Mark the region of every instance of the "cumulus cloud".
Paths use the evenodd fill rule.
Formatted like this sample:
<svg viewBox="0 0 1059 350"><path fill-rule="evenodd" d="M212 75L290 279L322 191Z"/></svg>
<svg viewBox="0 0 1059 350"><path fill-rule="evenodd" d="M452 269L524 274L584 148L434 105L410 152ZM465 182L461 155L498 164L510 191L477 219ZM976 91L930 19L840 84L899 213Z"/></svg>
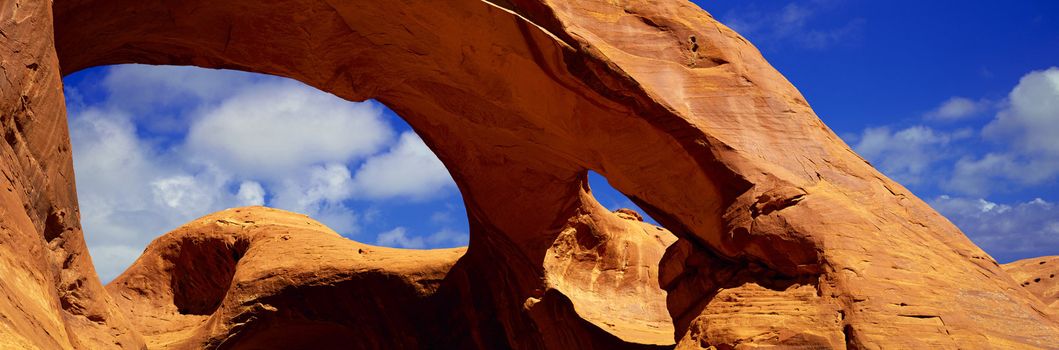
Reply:
<svg viewBox="0 0 1059 350"><path fill-rule="evenodd" d="M421 249L425 247L425 244L422 237L410 237L407 233L407 229L403 227L398 227L388 231L378 234L376 241L376 244L380 245L416 249Z"/></svg>
<svg viewBox="0 0 1059 350"><path fill-rule="evenodd" d="M136 123L145 131L159 134L183 133L192 122L197 109L208 108L249 86L264 81L278 81L274 78L233 71L174 66L128 65L107 67L106 73L100 80L99 86L106 94L122 97L104 100L100 105L112 110L121 110L129 113L136 119Z"/></svg>
<svg viewBox="0 0 1059 350"><path fill-rule="evenodd" d="M978 100L978 101L963 97L952 97L942 103L936 108L926 114L926 118L937 120L952 121L964 119L973 116L977 115L989 109L991 103L986 100Z"/></svg>
<svg viewBox="0 0 1059 350"><path fill-rule="evenodd" d="M160 107L199 107L183 105L187 100L192 99L209 104L229 98L234 93L259 81L276 81L276 79L235 71L179 66L158 66L134 64L110 67L100 83L108 92L122 98L109 100L107 105L136 113L153 112L148 114L140 114L146 118L151 118Z"/></svg>
<svg viewBox="0 0 1059 350"><path fill-rule="evenodd" d="M1059 208L1053 203L1037 198L1026 202L1009 205L996 203L979 198L940 196L929 202L932 206L959 227L978 245L1002 262L1007 262L1028 256L1035 256L1055 254L1054 247L1059 246Z"/></svg>
<svg viewBox="0 0 1059 350"><path fill-rule="evenodd" d="M351 198L353 189L352 176L349 170L343 163L330 163L316 166L305 169L299 169L293 174L276 185L277 190L274 198L268 205L278 208L310 215L340 233L351 234L358 232L356 212L346 206L343 202Z"/></svg>
<svg viewBox="0 0 1059 350"><path fill-rule="evenodd" d="M467 243L467 235L463 233L450 229L443 229L427 236L415 236L409 235L408 230L404 227L397 227L393 229L385 232L379 233L376 240L376 244L380 245L413 249L422 249L429 246L436 247L454 247L465 246Z"/></svg>
<svg viewBox="0 0 1059 350"><path fill-rule="evenodd" d="M133 180L144 184L146 178L155 175L154 167L149 160L155 157L149 153L149 148L135 136L135 126L128 120L127 116L119 112L107 112L96 109L90 109L74 117L70 120L71 138L75 159L74 163L79 182L89 181L93 183L93 187L117 194L131 190L125 180ZM106 176L113 170L123 171L123 177ZM91 200L91 196L80 195L81 200Z"/></svg>
<svg viewBox="0 0 1059 350"><path fill-rule="evenodd" d="M468 237L467 233L448 228L444 228L426 237L426 241L433 246L450 247L455 247L466 246L468 243Z"/></svg>
<svg viewBox="0 0 1059 350"><path fill-rule="evenodd" d="M344 203L338 202L318 202L308 209L304 211L295 211L297 212L304 213L317 220L338 233L348 236L355 236L361 231L360 222L360 215L352 208Z"/></svg>
<svg viewBox="0 0 1059 350"><path fill-rule="evenodd" d="M97 244L90 246L92 259L97 272L104 283L116 277L141 255L142 249L138 249L131 245L127 244Z"/></svg>
<svg viewBox="0 0 1059 350"><path fill-rule="evenodd" d="M1018 85L1010 92L1008 105L995 116L997 117L983 129L983 136L1012 143L1017 151L1029 155L1044 155L1052 157L1059 157L1059 142L1056 142L1059 131L1059 67L1053 67L1046 70L1032 72L1022 77Z"/></svg>
<svg viewBox="0 0 1059 350"><path fill-rule="evenodd" d="M859 154L872 161L874 165L884 173L898 181L907 184L918 184L924 181L923 177L931 172L935 163L943 159L945 152L941 152L953 141L963 139L971 136L971 131L967 129L951 132L941 132L925 126L915 126L895 131L888 127L867 128L863 132L854 148Z"/></svg>
<svg viewBox="0 0 1059 350"><path fill-rule="evenodd" d="M452 187L454 183L446 168L418 136L411 132L406 132L401 135L399 140L389 151L366 160L358 170L352 182L358 196L369 198L384 198L399 197L420 200L435 196L447 187Z"/></svg>
<svg viewBox="0 0 1059 350"><path fill-rule="evenodd" d="M261 184L255 181L242 181L236 195L239 201L240 205L247 206L257 206L264 205L266 192L265 191Z"/></svg>
<svg viewBox="0 0 1059 350"><path fill-rule="evenodd" d="M393 134L391 127L384 121L380 106L374 103L351 103L293 81L282 81L254 85L221 102L217 107L206 111L191 125L186 141L190 156L219 165L238 175L274 179L287 175L293 170L314 164L332 162L344 163L375 153L389 142Z"/></svg>
<svg viewBox="0 0 1059 350"><path fill-rule="evenodd" d="M1013 187L1040 185L1054 179L1059 170L1059 159L1047 157L1036 158L1023 156L1015 153L1003 152L999 153L989 153L979 157L966 157L961 159L954 165L951 178L942 186L946 189L968 195L984 196L998 191L1009 190Z"/></svg>
<svg viewBox="0 0 1059 350"><path fill-rule="evenodd" d="M194 177L189 175L179 175L163 178L153 181L150 184L155 200L163 207L169 210L173 210L190 215L200 210L199 208L208 208L213 207L217 186L205 183Z"/></svg>
<svg viewBox="0 0 1059 350"><path fill-rule="evenodd" d="M1019 83L1010 93L1006 105L997 113L995 118L983 128L981 135L1004 148L979 157L970 157L962 159L956 164L952 178L946 186L950 190L966 194L985 195L997 189L987 184L1013 183L1024 185L1037 185L1054 180L1059 173L1059 95L1059 68L1053 67L1046 70L1031 72L1022 77Z"/></svg>
<svg viewBox="0 0 1059 350"><path fill-rule="evenodd" d="M455 219L452 211L448 210L443 211L438 211L431 214L430 221L436 224L446 224L454 222Z"/></svg>

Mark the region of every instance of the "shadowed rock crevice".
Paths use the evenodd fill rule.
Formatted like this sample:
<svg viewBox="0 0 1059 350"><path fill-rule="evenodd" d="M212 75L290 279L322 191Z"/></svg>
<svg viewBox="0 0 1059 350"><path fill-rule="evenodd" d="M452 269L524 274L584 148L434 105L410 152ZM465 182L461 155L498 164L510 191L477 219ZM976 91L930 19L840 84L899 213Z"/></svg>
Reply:
<svg viewBox="0 0 1059 350"><path fill-rule="evenodd" d="M214 239L194 237L184 237L175 249L178 255L166 263L172 264L173 270L170 282L173 289L173 302L179 313L194 315L208 315L214 312L224 298L229 289L236 270L236 265L249 247L249 242L242 240Z"/></svg>

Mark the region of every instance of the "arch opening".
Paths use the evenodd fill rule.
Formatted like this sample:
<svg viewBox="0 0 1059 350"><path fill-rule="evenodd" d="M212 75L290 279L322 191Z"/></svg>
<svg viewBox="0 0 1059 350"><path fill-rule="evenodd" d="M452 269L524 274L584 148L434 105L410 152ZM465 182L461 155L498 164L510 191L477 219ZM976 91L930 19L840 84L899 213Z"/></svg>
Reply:
<svg viewBox="0 0 1059 350"><path fill-rule="evenodd" d="M69 75L64 79L83 231L104 284L125 270L151 240L201 216L232 207L262 205L307 214L345 237L369 244L410 249L448 248L467 245L468 227L462 197L444 165L399 115L377 101L349 102L289 79L241 72L190 67L132 65L96 67Z"/></svg>
<svg viewBox="0 0 1059 350"><path fill-rule="evenodd" d="M604 176L594 171L589 170L587 173L587 180L593 196L599 203L611 211L626 215L633 219L647 223L655 226L662 227L658 222L626 195L614 188Z"/></svg>

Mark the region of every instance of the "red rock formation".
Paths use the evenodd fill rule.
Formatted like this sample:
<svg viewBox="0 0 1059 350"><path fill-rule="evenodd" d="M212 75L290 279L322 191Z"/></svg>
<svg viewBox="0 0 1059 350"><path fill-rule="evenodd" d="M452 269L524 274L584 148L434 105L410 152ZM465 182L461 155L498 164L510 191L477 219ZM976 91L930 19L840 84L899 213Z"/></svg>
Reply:
<svg viewBox="0 0 1059 350"><path fill-rule="evenodd" d="M96 65L137 62L231 68L290 77L351 100L378 99L403 115L448 167L464 195L471 227L470 247L436 288L416 289L444 301L432 327L384 340L390 333L355 333L369 344L457 348L622 348L647 346L656 335L632 334L634 323L659 324L661 317L637 318L625 309L584 305L614 298L627 306L625 291L645 291L649 254L621 255L635 250L591 238L615 239L648 252L656 246L584 195L584 177L588 168L605 176L680 239L663 256L658 274L680 348L802 346L810 348L1045 348L1059 344L1059 324L1043 311L1045 308L954 226L905 189L871 168L814 115L805 100L747 41L690 3L674 0L559 2L550 0L459 1L440 6L433 2L0 0L0 344L7 347L139 349L145 343L139 329L150 323L137 317L127 320L96 278L80 231L59 76ZM287 290L229 288L218 309L244 314L251 305L224 304L234 289L252 301L279 295L290 315L263 309L244 319L210 314L210 331L184 327L211 310L230 269L212 269L211 274L141 289L160 296L155 313L172 315L165 324L142 329L152 345L180 329L213 340L242 324L254 324L228 347L283 343L285 333L269 327L294 322L293 329L341 338L349 329L298 322L326 311L313 306L319 296L354 287L311 285L309 276L287 285L311 297L291 298ZM618 262L636 266L634 279L610 273L598 284L584 268L604 272ZM217 239L188 255L241 250L238 240ZM404 314L370 316L389 321L379 332L404 332ZM327 320L361 316L352 310L370 305L351 303ZM165 252L143 258L190 268ZM415 278L398 280L385 293L414 285ZM609 326L599 312L614 312L620 322ZM243 281L236 263L233 281Z"/></svg>
<svg viewBox="0 0 1059 350"><path fill-rule="evenodd" d="M155 240L126 272L107 285L107 290L152 349L255 348L425 348L424 340L432 339L433 305L442 301L432 299L446 273L466 249L408 250L369 246L346 239L306 216L262 207L228 209L193 221Z"/></svg>
<svg viewBox="0 0 1059 350"><path fill-rule="evenodd" d="M557 290L570 300L575 311L581 318L627 342L648 345L673 345L674 328L666 307L666 294L658 285L658 264L665 251L676 239L668 230L644 222L637 212L627 209L619 209L613 215L600 206L586 193L581 193L587 205L584 212L571 218L563 228L548 251L544 261L545 277L549 288Z"/></svg>
<svg viewBox="0 0 1059 350"><path fill-rule="evenodd" d="M1038 298L1043 304L1048 306L1048 312L1055 316L1059 316L1059 256L1048 256L1036 258L1026 259L1002 265L1003 269L1022 286Z"/></svg>
<svg viewBox="0 0 1059 350"><path fill-rule="evenodd" d="M61 83L61 74L54 46L51 1L9 1L0 1L0 92L0 174L0 349L140 348L143 339L133 330L104 290L96 275L81 232Z"/></svg>

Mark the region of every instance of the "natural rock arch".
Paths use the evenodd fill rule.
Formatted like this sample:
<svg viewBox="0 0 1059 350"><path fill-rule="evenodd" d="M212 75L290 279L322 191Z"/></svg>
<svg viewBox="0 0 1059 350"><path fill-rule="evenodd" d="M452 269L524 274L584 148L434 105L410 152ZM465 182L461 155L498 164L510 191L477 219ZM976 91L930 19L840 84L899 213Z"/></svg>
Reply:
<svg viewBox="0 0 1059 350"><path fill-rule="evenodd" d="M237 69L291 77L349 100L379 99L403 116L447 165L465 197L471 225L471 246L437 289L452 306L439 312L456 335L425 331L426 340L466 347L637 347L635 337L577 316L578 302L549 285L544 258L570 223L606 221L583 187L586 168L601 173L680 238L662 258L660 276L680 346L799 345L818 347L865 347L1048 346L1059 342L1057 322L960 231L904 188L881 175L822 124L799 93L747 41L693 5L682 1L564 2L534 0L431 2L397 1L343 2L310 0L217 2L59 0L24 2L4 1L1 27L14 54L2 64L9 79L3 93L5 141L3 164L10 191L4 195L4 233L26 247L9 256L50 252L20 265L4 260L45 295L34 311L13 312L13 341L48 347L138 346L139 334L128 326L94 276L78 227L59 76L96 65L123 63L177 64Z"/></svg>

